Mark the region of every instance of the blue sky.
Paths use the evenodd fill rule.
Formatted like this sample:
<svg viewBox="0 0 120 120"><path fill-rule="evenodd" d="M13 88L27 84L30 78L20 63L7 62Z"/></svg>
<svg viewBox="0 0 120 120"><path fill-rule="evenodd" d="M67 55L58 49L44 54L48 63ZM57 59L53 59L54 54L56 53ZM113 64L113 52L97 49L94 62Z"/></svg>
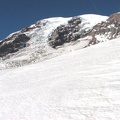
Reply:
<svg viewBox="0 0 120 120"><path fill-rule="evenodd" d="M90 14L90 13L94 14L109 15L113 13L118 12L120 11L120 0L0 0L0 39L2 39L4 38L11 33L21 29L41 19L52 17L56 17L58 16L63 17L74 16L84 14Z"/></svg>

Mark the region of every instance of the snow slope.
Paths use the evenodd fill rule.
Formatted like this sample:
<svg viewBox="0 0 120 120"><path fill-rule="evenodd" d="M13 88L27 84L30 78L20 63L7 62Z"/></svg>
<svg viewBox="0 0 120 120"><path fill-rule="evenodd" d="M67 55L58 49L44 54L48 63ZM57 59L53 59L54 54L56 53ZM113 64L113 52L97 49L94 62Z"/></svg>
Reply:
<svg viewBox="0 0 120 120"><path fill-rule="evenodd" d="M114 40L102 43L83 49L76 51L48 60L35 64L26 66L19 68L3 70L0 71L0 120L119 120L120 118L120 51L120 38Z"/></svg>

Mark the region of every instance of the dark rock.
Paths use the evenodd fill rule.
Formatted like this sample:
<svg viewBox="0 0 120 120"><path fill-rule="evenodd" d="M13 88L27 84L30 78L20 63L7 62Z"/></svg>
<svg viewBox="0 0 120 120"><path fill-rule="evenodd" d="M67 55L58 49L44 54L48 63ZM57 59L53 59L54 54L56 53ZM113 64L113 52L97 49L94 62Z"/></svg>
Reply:
<svg viewBox="0 0 120 120"><path fill-rule="evenodd" d="M106 20L111 22L113 23L114 22L120 22L120 13L114 13L116 14L113 14Z"/></svg>
<svg viewBox="0 0 120 120"><path fill-rule="evenodd" d="M78 17L73 17L70 21L69 20L67 25L62 25L58 27L57 26L57 30L56 28L50 37L49 40L49 45L53 47L54 49L56 46L63 45L65 43L72 41L74 41L80 38L80 35L77 33L80 29L79 24L81 23L81 19Z"/></svg>
<svg viewBox="0 0 120 120"><path fill-rule="evenodd" d="M26 45L26 43L29 39L30 41L30 38L24 34L19 34L16 38L16 36L13 37L12 35L9 39L8 37L9 40L6 39L2 41L2 44L0 46L0 57L6 56L7 54L16 52L20 49L24 48Z"/></svg>

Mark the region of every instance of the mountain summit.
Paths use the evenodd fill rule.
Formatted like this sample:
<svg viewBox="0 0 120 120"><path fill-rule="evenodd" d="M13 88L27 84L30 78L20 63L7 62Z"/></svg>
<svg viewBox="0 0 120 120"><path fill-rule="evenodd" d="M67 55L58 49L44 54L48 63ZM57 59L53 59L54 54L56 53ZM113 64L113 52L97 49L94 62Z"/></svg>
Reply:
<svg viewBox="0 0 120 120"><path fill-rule="evenodd" d="M38 21L35 23L21 30L11 34L3 40L0 43L0 69L15 67L17 67L36 62L41 61L69 52L79 49L83 48L106 41L111 40L120 36L120 13L115 13L108 17L106 16L97 15L93 14L89 14L65 18L60 17L50 18Z"/></svg>

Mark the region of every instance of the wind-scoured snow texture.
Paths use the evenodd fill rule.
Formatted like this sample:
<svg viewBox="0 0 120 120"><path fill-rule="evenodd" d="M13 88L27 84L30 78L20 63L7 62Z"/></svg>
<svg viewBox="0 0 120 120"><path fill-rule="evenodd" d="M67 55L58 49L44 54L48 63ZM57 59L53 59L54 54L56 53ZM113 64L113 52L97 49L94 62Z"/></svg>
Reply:
<svg viewBox="0 0 120 120"><path fill-rule="evenodd" d="M120 118L120 51L120 39L114 39L114 40L98 44L87 48L72 52L68 54L64 55L48 60L35 64L26 66L19 68L3 70L0 71L0 120L119 120Z"/></svg>
<svg viewBox="0 0 120 120"><path fill-rule="evenodd" d="M71 46L75 45L73 44L77 45L77 50L79 45L81 49L88 45L90 40L91 40L91 37L88 36L88 38L82 39L78 39L77 44L72 42L68 45L69 44L64 45L67 47L57 50L53 49L48 43L48 40L52 34L53 31L58 27L62 25L65 26L67 26L68 22L73 19L71 18L73 17L67 18L55 17L57 18L50 18L39 21L34 24L19 31L10 35L1 43L3 47L4 48L4 45L7 44L7 47L10 43L10 50L6 47L5 46L6 50L8 51L5 51L5 49L1 49L5 52L1 52L0 54L3 56L0 58L0 69L15 67L23 66L23 65L32 63L40 61L54 57L70 51L73 51L76 46L71 49ZM80 27L80 31L77 32L86 32L92 29L92 27L98 23L107 19L109 17L97 15L88 15L90 14L86 15L78 16L79 19L80 17L81 22ZM27 41L21 41L20 39L20 42L14 45L14 41L21 35L25 35L27 39ZM11 45L12 42L12 47ZM82 42L79 42L80 41ZM17 46L19 47L16 47Z"/></svg>

